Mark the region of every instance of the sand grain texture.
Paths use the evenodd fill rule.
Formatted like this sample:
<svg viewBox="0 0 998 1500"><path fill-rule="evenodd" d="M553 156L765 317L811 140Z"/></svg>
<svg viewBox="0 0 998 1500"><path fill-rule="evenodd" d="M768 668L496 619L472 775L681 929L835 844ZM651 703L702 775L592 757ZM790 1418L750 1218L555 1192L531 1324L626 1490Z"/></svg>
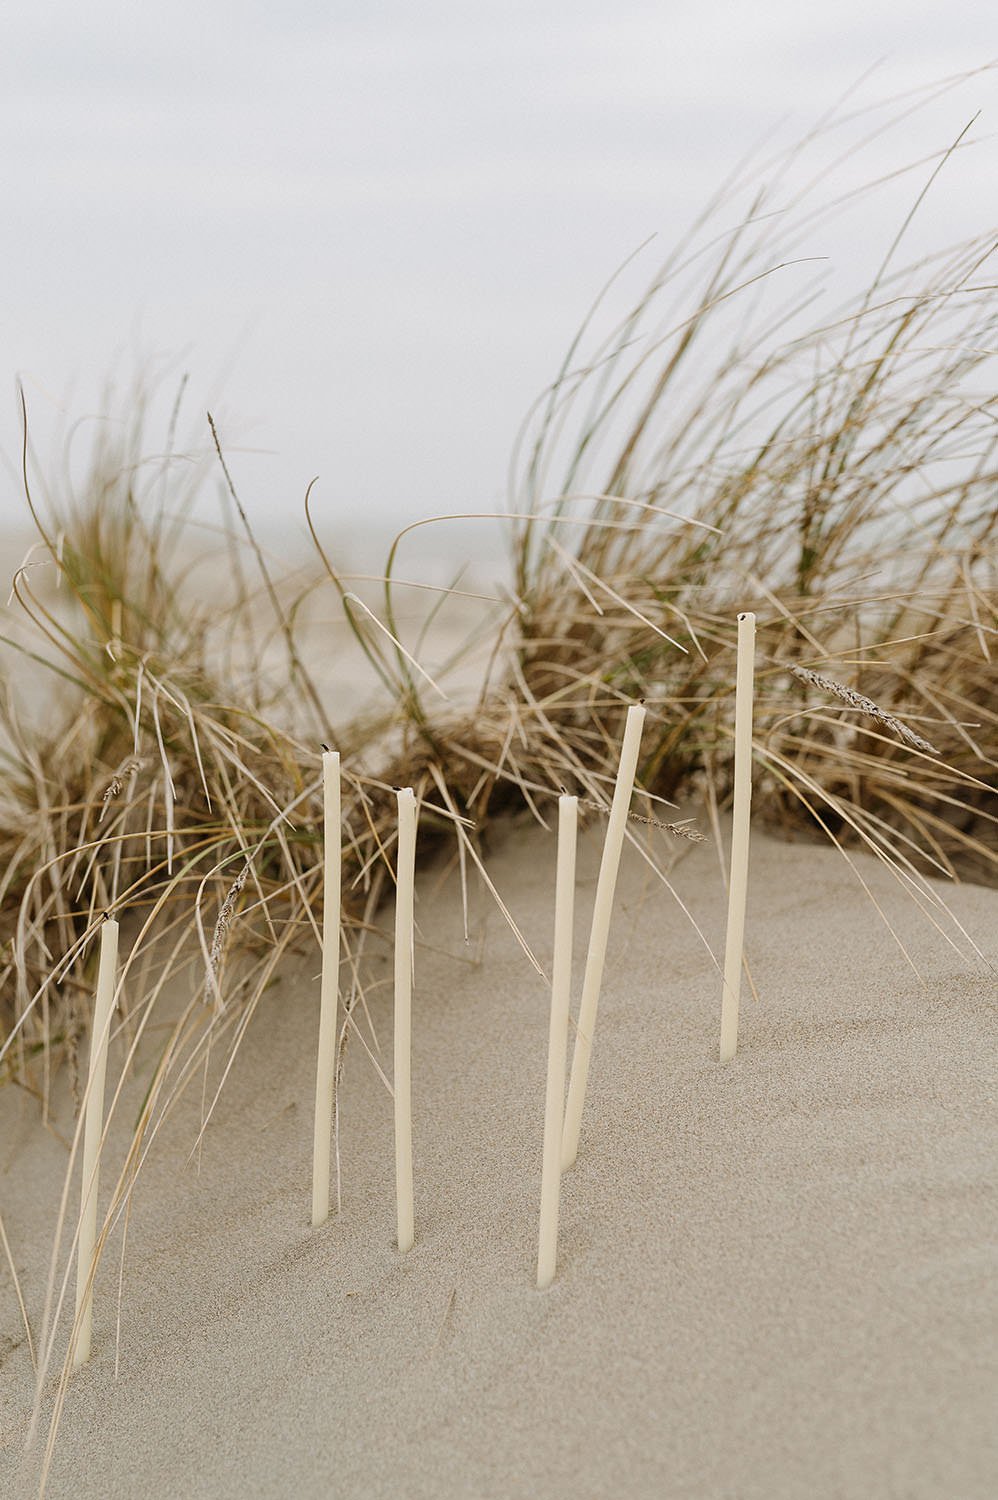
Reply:
<svg viewBox="0 0 998 1500"><path fill-rule="evenodd" d="M548 1293L534 1290L548 996L485 895L476 894L466 949L457 879L419 878L413 1061L417 1242L403 1262L395 1253L391 1101L358 1046L351 1045L341 1099L343 1210L316 1233L309 1228L311 1116L319 961L282 978L255 1019L205 1138L199 1173L183 1166L199 1123L200 1087L191 1088L151 1153L131 1213L118 1379L112 1375L119 1230L97 1277L92 1364L72 1382L47 1492L54 1500L273 1497L673 1497L677 1500L797 1500L797 1496L973 1500L998 1493L995 1441L994 976L965 967L869 858L857 859L923 972L919 984L839 854L755 838L746 946L761 1001L743 995L740 1053L726 1068L715 1062L720 979L695 934L633 850L625 851L578 1164L563 1182L558 1278ZM38 1319L65 1152L19 1092L0 1094L0 1202L32 1317ZM523 826L496 846L489 867L542 962L550 964L555 837ZM21 1442L32 1377L7 1270L2 1271L3 1494L33 1494L37 1455L22 1469ZM725 904L713 848L686 849L672 877L720 954ZM998 892L961 886L944 893L994 963ZM591 833L580 844L575 987L576 1005L600 848ZM384 1060L391 1057L390 985L380 987L372 1007ZM125 1132L116 1130L107 1157L116 1173Z"/></svg>

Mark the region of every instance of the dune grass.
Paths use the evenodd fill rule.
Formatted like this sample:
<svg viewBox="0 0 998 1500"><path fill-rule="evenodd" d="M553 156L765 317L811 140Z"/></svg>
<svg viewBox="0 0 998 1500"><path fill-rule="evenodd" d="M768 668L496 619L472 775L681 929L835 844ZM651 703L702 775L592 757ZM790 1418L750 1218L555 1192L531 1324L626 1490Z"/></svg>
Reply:
<svg viewBox="0 0 998 1500"><path fill-rule="evenodd" d="M413 785L420 802L420 861L451 857L484 880L515 929L515 913L488 879L485 833L501 816L523 811L549 826L564 788L596 819L605 813L626 709L639 697L647 704L634 838L658 868L664 839L715 836L731 790L737 612L757 614L754 809L773 828L872 851L964 957L975 953L926 876L998 880L993 783L998 739L992 656L998 637L995 399L989 386L996 312L992 234L904 267L900 234L870 286L850 305L817 321L790 251L812 221L760 191L730 228L723 197L609 333L598 336L596 308L519 438L505 523L511 563L501 603L481 602L481 630L494 644L477 693L447 699L448 664L429 663L399 604L401 533L373 591L342 572L317 490L304 503L317 563L308 576L270 560L245 520L235 463L210 418L198 453L175 454L176 420L150 463L142 400L102 443L79 500L41 484L25 435L24 488L39 544L13 582L13 601L33 633L31 671L48 673L49 712L29 715L12 689L1 705L4 769L0 799L0 977L4 1075L47 1104L60 1065L77 1088L77 1046L90 1021L98 928L106 911L129 923L119 1040L133 1057L167 988L180 978L191 998L169 1029L104 1220L100 1244L123 1209L158 1120L223 1035L236 1046L285 955L316 950L321 926L321 743L340 751L343 769L345 961L341 1052L351 1040L381 1069L363 1029L365 954L392 877L397 786ZM309 612L317 597L336 604L370 670L373 703L346 712ZM193 498L214 477L225 498L211 588L199 591L191 563L205 551ZM798 277L782 301L756 300L788 273ZM440 589L431 609L448 609L455 593ZM59 1302L53 1276L48 1329Z"/></svg>
<svg viewBox="0 0 998 1500"><path fill-rule="evenodd" d="M781 313L767 303L762 331L750 299L789 267L784 251L801 233L793 214L774 215L763 187L734 227L716 233L711 215L659 270L620 325L597 340L595 308L518 442L509 505L510 585L504 604L482 607L495 646L476 701L447 702L399 620L399 534L376 593L338 572L315 496L304 503L319 562L314 576L289 576L253 536L213 420L198 455L174 453L181 389L160 458L147 460L144 400L104 432L79 500L51 491L38 500L25 423L24 491L39 543L13 582L13 599L34 633L32 670L44 661L55 710L28 723L12 690L1 707L6 763L0 807L0 975L6 1071L46 1099L56 1053L72 1058L90 1005L93 938L105 910L141 918L143 954L196 936L210 1023L250 1002L277 949L318 940L320 743L333 742L343 757L351 977L388 877L396 785L418 786L426 852L454 840L463 867L479 862L488 819L519 806L546 821L563 785L601 811L626 707L639 697L650 707L640 774L647 823L699 836L671 811L680 800L711 820L730 794L735 614L744 607L758 614L757 810L770 823L873 848L921 900L925 873L995 879L993 774L998 746L991 652L996 630L995 449L991 235L898 270L899 239L856 304L781 341L810 295L792 294ZM329 681L336 669L308 631L308 602L322 589L339 604L380 695L376 709L344 714ZM205 549L191 506L213 476L225 496L213 576L225 572L225 597L187 582L191 559ZM238 928L239 977L223 983L225 955Z"/></svg>

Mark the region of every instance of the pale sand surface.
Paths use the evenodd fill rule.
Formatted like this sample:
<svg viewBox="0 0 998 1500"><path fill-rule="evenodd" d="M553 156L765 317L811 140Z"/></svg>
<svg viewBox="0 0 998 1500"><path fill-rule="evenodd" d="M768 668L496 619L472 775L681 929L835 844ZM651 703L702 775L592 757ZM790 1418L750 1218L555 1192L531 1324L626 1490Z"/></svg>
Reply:
<svg viewBox="0 0 998 1500"><path fill-rule="evenodd" d="M967 968L869 857L856 858L926 979L919 983L837 852L755 836L747 941L760 1001L744 998L740 1056L726 1069L714 1062L720 982L695 933L633 849L626 852L578 1166L564 1180L558 1281L546 1294L534 1289L548 997L486 895L473 890L470 947L464 945L458 878L421 876L414 1030L417 1246L403 1262L395 1254L391 1102L359 1046L351 1044L342 1093L342 1214L317 1233L308 1227L318 961L282 978L257 1014L207 1133L199 1172L183 1166L199 1122L201 1087L192 1087L150 1154L131 1214L121 1319L120 1378L113 1379L118 1230L98 1277L93 1361L72 1383L48 1488L52 1497L653 1497L700 1500L793 1500L815 1497L975 1500L998 1493L995 1423L994 976ZM37 1321L65 1154L26 1099L9 1088L0 1095L0 1201L33 1320ZM494 841L490 867L543 964L550 964L554 837L525 826ZM0 1268L4 1448L0 1452L0 1491L31 1494L30 1474L17 1476L32 1374L6 1267ZM672 877L719 953L725 912L714 849L686 851ZM998 957L998 892L939 886L993 963ZM575 990L577 998L600 842L590 834L582 847ZM388 986L371 1003L384 1059L392 1055ZM116 1130L107 1159L117 1170L123 1148ZM373 962L388 976L388 949Z"/></svg>

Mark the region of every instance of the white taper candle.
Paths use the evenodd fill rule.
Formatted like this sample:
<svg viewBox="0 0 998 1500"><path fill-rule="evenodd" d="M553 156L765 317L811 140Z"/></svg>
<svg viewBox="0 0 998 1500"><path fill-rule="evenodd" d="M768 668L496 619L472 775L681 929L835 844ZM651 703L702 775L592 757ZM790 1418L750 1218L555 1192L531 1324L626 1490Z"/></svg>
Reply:
<svg viewBox="0 0 998 1500"><path fill-rule="evenodd" d="M572 961L573 921L577 836L577 797L562 795L559 800L559 814L554 933L554 954L550 1011L537 1274L537 1288L546 1288L553 1282L556 1268L561 1168L560 1164L563 1121Z"/></svg>
<svg viewBox="0 0 998 1500"><path fill-rule="evenodd" d="M631 705L627 714L618 770L606 832L597 885L565 1115L562 1149L562 1170L567 1170L576 1160L599 999L617 877L639 753L645 710L644 705Z"/></svg>
<svg viewBox="0 0 998 1500"><path fill-rule="evenodd" d="M398 821L394 970L394 1104L397 1228L398 1250L404 1254L414 1243L414 1213L411 1096L411 1011L414 945L414 882L417 818L415 796L411 787L397 791Z"/></svg>
<svg viewBox="0 0 998 1500"><path fill-rule="evenodd" d="M328 1219L330 1195L330 1149L335 1081L341 912L341 796L339 752L324 750L322 758L323 780L323 889L322 960L320 990L320 1017L317 1062L313 1152L312 1224L317 1227Z"/></svg>
<svg viewBox="0 0 998 1500"><path fill-rule="evenodd" d="M747 892L750 826L755 632L756 617L752 612L738 614L738 636L736 680L734 784L727 929L721 1012L719 1058L722 1063L732 1060L737 1048L740 992Z"/></svg>
<svg viewBox="0 0 998 1500"><path fill-rule="evenodd" d="M115 994L119 928L116 920L108 918L101 927L96 998L91 1043L85 1112L82 1171L82 1191L77 1260L76 1309L77 1334L73 1358L74 1368L83 1365L90 1356L92 1335L92 1280L97 1221L100 1147L103 1130L103 1111L110 1026Z"/></svg>

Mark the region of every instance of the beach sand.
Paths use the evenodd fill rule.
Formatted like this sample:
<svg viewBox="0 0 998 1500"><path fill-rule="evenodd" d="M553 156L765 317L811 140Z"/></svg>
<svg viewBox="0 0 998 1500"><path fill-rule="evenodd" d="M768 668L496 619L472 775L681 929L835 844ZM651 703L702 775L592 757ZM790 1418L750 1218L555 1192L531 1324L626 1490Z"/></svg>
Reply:
<svg viewBox="0 0 998 1500"><path fill-rule="evenodd" d="M308 1225L319 958L282 974L254 1017L205 1136L199 1164L186 1164L202 1113L198 1078L157 1136L137 1187L129 1226L115 1379L119 1224L97 1275L92 1362L71 1381L46 1492L55 1500L271 1497L669 1497L678 1500L984 1499L998 1493L994 1413L995 1268L994 975L962 960L870 856L852 856L922 973L918 979L838 852L755 835L746 944L759 1000L744 992L740 1053L727 1068L715 1062L721 980L699 937L633 847L625 851L578 1164L563 1180L558 1277L547 1293L534 1289L548 996L487 894L473 884L467 945L457 873L423 872L418 881L413 1073L417 1242L405 1259L395 1253L391 1100L356 1039L350 1044L341 1091L342 1211L317 1232ZM21 1091L0 1092L0 1206L36 1332L67 1153ZM488 867L543 966L550 966L555 837L524 822L492 836ZM22 1459L33 1374L8 1270L0 1263L3 1494L34 1494L44 1438ZM723 950L724 898L715 848L684 845L670 877L716 954ZM998 891L934 884L992 961L998 960ZM598 829L582 839L574 994L577 1003L599 852ZM386 1069L391 1058L390 949L376 946L371 1011ZM131 1082L105 1154L104 1203L149 1073ZM71 1132L72 1106L64 1096L55 1126ZM227 1061L226 1045L212 1055L213 1078Z"/></svg>

